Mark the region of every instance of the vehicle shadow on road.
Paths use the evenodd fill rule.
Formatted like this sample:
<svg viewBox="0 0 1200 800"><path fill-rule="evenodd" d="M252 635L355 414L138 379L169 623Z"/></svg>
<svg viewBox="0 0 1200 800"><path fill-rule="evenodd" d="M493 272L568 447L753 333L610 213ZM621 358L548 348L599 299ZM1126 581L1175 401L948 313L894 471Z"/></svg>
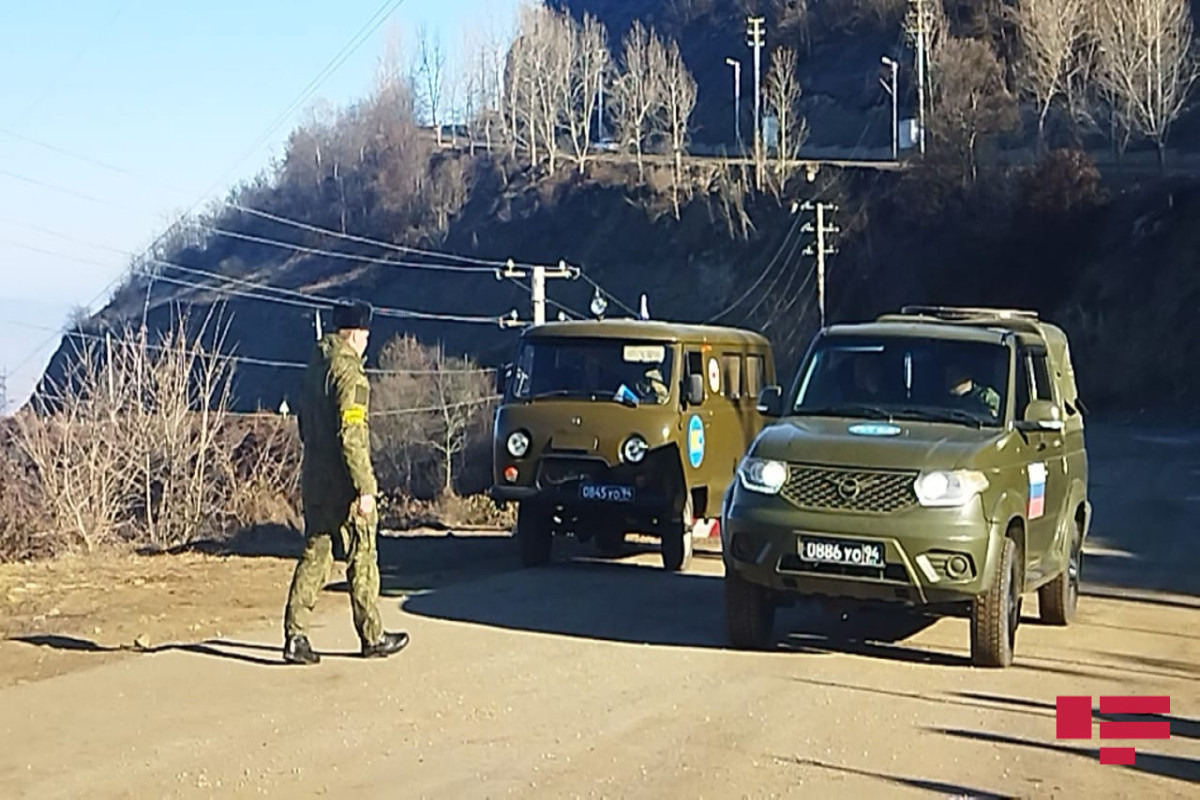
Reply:
<svg viewBox="0 0 1200 800"><path fill-rule="evenodd" d="M537 569L518 570L409 597L400 604L403 611L417 616L504 629L606 641L664 646L731 649L726 630L722 574L664 573L659 566L624 562L578 560ZM778 610L772 652L796 656L838 653L941 666L969 666L969 660L961 656L899 644L936 623L937 619L882 609L850 610L844 615L807 603Z"/></svg>
<svg viewBox="0 0 1200 800"><path fill-rule="evenodd" d="M1003 800L1011 795L996 794L989 791L941 781L894 775L824 762L814 759L775 756L776 761L803 767L811 767L844 774L874 779L894 785L935 793L942 796L961 797L969 797L975 800Z"/></svg>
<svg viewBox="0 0 1200 800"><path fill-rule="evenodd" d="M1187 782L1200 781L1200 759L1163 755L1138 750L1134 765L1121 765L1121 768ZM984 742L1030 748L1076 756L1098 762L1098 749L1071 746L1034 741L1001 734L948 728L927 728L926 730L952 737Z"/></svg>
<svg viewBox="0 0 1200 800"><path fill-rule="evenodd" d="M143 647L132 645L103 645L87 639L57 634L39 634L13 637L10 641L65 651L97 653L108 653L125 652L133 654L150 655L173 651L178 651L263 666L287 666L281 659L267 659L225 648L259 649L277 651L279 648L269 648L265 646L220 640L209 640L198 642L167 643Z"/></svg>

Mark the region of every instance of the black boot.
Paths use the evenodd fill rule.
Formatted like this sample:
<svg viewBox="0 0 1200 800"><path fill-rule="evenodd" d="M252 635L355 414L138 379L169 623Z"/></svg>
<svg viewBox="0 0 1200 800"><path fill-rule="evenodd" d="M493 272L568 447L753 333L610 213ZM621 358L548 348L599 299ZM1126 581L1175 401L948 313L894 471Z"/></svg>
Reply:
<svg viewBox="0 0 1200 800"><path fill-rule="evenodd" d="M409 635L403 631L398 633L385 633L379 642L369 645L364 644L362 648L362 657L367 658L383 658L395 654L404 648L409 643Z"/></svg>
<svg viewBox="0 0 1200 800"><path fill-rule="evenodd" d="M283 657L286 662L295 664L314 665L320 663L320 657L313 651L306 635L288 636L283 649Z"/></svg>

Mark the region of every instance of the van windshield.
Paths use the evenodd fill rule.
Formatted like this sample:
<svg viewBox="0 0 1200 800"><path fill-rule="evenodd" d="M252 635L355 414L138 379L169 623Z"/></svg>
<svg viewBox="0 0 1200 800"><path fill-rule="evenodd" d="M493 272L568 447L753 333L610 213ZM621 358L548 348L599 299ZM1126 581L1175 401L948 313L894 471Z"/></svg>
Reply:
<svg viewBox="0 0 1200 800"><path fill-rule="evenodd" d="M957 422L978 427L999 425L1004 418L1008 393L1009 349L1000 344L910 337L836 337L819 344L805 368L793 406L793 413L808 415L853 416L875 419L910 419Z"/></svg>
<svg viewBox="0 0 1200 800"><path fill-rule="evenodd" d="M520 352L513 375L513 396L519 399L567 398L622 402L630 405L647 404L661 405L668 402L674 355L672 348L662 343L604 339L537 340L525 343Z"/></svg>

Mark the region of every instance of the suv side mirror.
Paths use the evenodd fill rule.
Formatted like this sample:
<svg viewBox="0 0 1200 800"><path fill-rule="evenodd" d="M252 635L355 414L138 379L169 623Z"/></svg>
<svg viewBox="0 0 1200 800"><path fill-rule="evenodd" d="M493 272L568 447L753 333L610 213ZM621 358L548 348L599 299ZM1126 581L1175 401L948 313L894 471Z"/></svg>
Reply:
<svg viewBox="0 0 1200 800"><path fill-rule="evenodd" d="M1045 400L1033 400L1026 407L1023 420L1017 421L1016 426L1017 430L1029 432L1059 431L1063 429L1063 422L1060 410L1053 402Z"/></svg>
<svg viewBox="0 0 1200 800"><path fill-rule="evenodd" d="M693 374L688 376L688 380L686 386L686 399L688 404L694 406L702 405L704 400L704 379L702 375Z"/></svg>
<svg viewBox="0 0 1200 800"><path fill-rule="evenodd" d="M766 387L761 391L757 403L757 410L763 417L776 418L783 416L783 401L782 390L780 386L775 385Z"/></svg>
<svg viewBox="0 0 1200 800"><path fill-rule="evenodd" d="M506 393L507 383L512 371L512 363L506 363L496 370L495 385L496 394L503 395Z"/></svg>

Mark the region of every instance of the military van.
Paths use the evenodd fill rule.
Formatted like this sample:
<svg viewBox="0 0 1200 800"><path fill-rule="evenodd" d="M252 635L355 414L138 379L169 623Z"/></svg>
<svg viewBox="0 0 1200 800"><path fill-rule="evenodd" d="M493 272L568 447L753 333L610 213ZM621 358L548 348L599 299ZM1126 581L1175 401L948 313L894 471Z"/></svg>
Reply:
<svg viewBox="0 0 1200 800"><path fill-rule="evenodd" d="M673 572L689 567L696 537L720 543L715 531L721 501L747 448L764 423L756 408L759 392L775 382L775 365L769 340L757 333L731 328L631 319L552 322L531 327L522 333L514 361L502 371L498 388L504 396L494 418L492 500L517 503L516 537L524 566L539 566L550 562L554 535L569 533L611 555L620 551L628 532L659 537L663 568Z"/></svg>
<svg viewBox="0 0 1200 800"><path fill-rule="evenodd" d="M1085 540L1091 521L1083 414L1065 333L1033 312L982 308L908 307L870 322L830 326L816 335L786 396L779 386L764 388L758 408L771 421L753 442L724 503L721 522L728 633L736 647L762 647L770 644L775 608L801 598L819 598L828 604L896 602L927 616L969 616L971 657L975 665L1005 667L1012 663L1023 595L1036 591L1042 622L1066 626L1075 615Z"/></svg>

